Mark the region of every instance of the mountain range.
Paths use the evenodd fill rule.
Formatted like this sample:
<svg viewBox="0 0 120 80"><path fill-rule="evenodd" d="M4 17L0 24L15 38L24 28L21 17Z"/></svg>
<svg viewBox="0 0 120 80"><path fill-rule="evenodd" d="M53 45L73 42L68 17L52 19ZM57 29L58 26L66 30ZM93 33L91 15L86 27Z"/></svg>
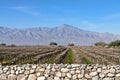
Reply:
<svg viewBox="0 0 120 80"><path fill-rule="evenodd" d="M102 33L89 31L83 30L73 26L67 24L63 24L63 25L56 27L52 28L42 27L34 28L20 29L4 27L1 26L0 29L0 43L12 44L21 45L47 45L51 42L56 42L61 45L67 45L69 43L74 43L76 45L92 45L97 42L102 41L108 43L114 40L120 39L120 35L117 35L109 33Z"/></svg>

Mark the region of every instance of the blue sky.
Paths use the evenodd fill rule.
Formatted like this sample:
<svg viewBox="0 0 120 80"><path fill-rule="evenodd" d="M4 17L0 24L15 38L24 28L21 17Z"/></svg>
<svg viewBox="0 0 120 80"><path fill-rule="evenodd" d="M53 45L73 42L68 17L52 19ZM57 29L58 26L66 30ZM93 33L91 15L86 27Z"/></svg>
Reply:
<svg viewBox="0 0 120 80"><path fill-rule="evenodd" d="M64 24L69 24L86 30L100 32L107 32L116 34L120 34L120 0L0 0L0 26L3 26L15 28L20 28L39 27L55 27Z"/></svg>

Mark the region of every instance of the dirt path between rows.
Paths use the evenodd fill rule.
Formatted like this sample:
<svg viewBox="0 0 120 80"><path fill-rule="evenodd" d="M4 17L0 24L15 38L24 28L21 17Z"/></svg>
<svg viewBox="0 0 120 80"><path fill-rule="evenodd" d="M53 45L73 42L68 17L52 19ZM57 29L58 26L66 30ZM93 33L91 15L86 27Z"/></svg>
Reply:
<svg viewBox="0 0 120 80"><path fill-rule="evenodd" d="M72 48L74 59L75 57L75 62L73 63L78 64L83 63L81 61L81 57L77 51L73 48Z"/></svg>

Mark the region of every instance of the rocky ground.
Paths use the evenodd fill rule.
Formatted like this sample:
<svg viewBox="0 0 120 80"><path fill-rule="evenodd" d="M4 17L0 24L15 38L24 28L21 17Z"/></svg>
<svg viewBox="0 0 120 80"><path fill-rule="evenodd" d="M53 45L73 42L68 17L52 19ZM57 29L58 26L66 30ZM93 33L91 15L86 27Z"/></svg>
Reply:
<svg viewBox="0 0 120 80"><path fill-rule="evenodd" d="M64 64L26 64L22 65L18 65L4 66L0 66L0 80L120 80L120 65L110 66L111 65L104 66L106 65L100 65L94 64L90 65L84 64L70 64L72 65Z"/></svg>

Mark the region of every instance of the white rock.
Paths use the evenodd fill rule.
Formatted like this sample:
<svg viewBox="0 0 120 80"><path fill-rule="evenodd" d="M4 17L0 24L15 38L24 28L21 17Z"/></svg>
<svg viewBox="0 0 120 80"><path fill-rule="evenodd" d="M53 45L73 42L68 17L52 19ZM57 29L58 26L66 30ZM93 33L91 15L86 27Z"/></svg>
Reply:
<svg viewBox="0 0 120 80"><path fill-rule="evenodd" d="M60 78L58 77L54 77L54 80L60 80Z"/></svg>
<svg viewBox="0 0 120 80"><path fill-rule="evenodd" d="M80 70L76 70L76 73L79 74L80 72Z"/></svg>
<svg viewBox="0 0 120 80"><path fill-rule="evenodd" d="M90 71L95 72L97 70L94 68Z"/></svg>
<svg viewBox="0 0 120 80"><path fill-rule="evenodd" d="M6 73L7 75L10 74L10 71L7 71Z"/></svg>
<svg viewBox="0 0 120 80"><path fill-rule="evenodd" d="M102 70L103 69L99 68L97 70L98 73L102 72Z"/></svg>
<svg viewBox="0 0 120 80"><path fill-rule="evenodd" d="M72 74L75 74L75 71L73 70L69 72Z"/></svg>
<svg viewBox="0 0 120 80"><path fill-rule="evenodd" d="M94 66L95 69L99 68L97 67L99 66Z"/></svg>
<svg viewBox="0 0 120 80"><path fill-rule="evenodd" d="M83 78L84 75L82 74L78 74L78 78Z"/></svg>
<svg viewBox="0 0 120 80"><path fill-rule="evenodd" d="M63 78L64 77L67 75L64 73L61 74Z"/></svg>
<svg viewBox="0 0 120 80"><path fill-rule="evenodd" d="M92 72L91 71L90 76L95 76L99 73L95 72Z"/></svg>
<svg viewBox="0 0 120 80"><path fill-rule="evenodd" d="M93 67L91 66L87 66L87 68L85 69L92 70Z"/></svg>
<svg viewBox="0 0 120 80"><path fill-rule="evenodd" d="M18 75L19 73L19 71L16 71L15 74Z"/></svg>
<svg viewBox="0 0 120 80"><path fill-rule="evenodd" d="M11 74L14 74L16 72L13 70L11 70Z"/></svg>
<svg viewBox="0 0 120 80"><path fill-rule="evenodd" d="M94 76L93 78L92 76L92 80L98 80L100 78L98 76Z"/></svg>
<svg viewBox="0 0 120 80"><path fill-rule="evenodd" d="M27 70L23 73L27 75L31 72Z"/></svg>
<svg viewBox="0 0 120 80"><path fill-rule="evenodd" d="M61 77L61 72L56 72L56 76L58 77Z"/></svg>
<svg viewBox="0 0 120 80"><path fill-rule="evenodd" d="M76 74L75 76L74 74L72 77L73 80L76 80L77 78Z"/></svg>
<svg viewBox="0 0 120 80"><path fill-rule="evenodd" d="M44 74L45 77L49 77L49 75L48 74Z"/></svg>
<svg viewBox="0 0 120 80"><path fill-rule="evenodd" d="M110 77L114 77L115 75L116 74L108 73L108 75L106 76Z"/></svg>
<svg viewBox="0 0 120 80"><path fill-rule="evenodd" d="M112 68L111 70L110 68L110 73L115 73L116 71L116 70Z"/></svg>
<svg viewBox="0 0 120 80"><path fill-rule="evenodd" d="M3 71L5 73L8 71Z"/></svg>
<svg viewBox="0 0 120 80"><path fill-rule="evenodd" d="M120 73L120 70L116 70L116 73Z"/></svg>
<svg viewBox="0 0 120 80"><path fill-rule="evenodd" d="M32 68L35 69L38 67L35 65L33 65Z"/></svg>
<svg viewBox="0 0 120 80"><path fill-rule="evenodd" d="M120 73L119 73L115 75L117 76L115 77L120 77Z"/></svg>
<svg viewBox="0 0 120 80"><path fill-rule="evenodd" d="M43 76L39 77L38 76L37 80L45 80L45 77Z"/></svg>
<svg viewBox="0 0 120 80"><path fill-rule="evenodd" d="M0 64L0 69L2 66L0 62Z"/></svg>
<svg viewBox="0 0 120 80"><path fill-rule="evenodd" d="M102 69L104 69L104 70L108 68L105 66L103 66Z"/></svg>
<svg viewBox="0 0 120 80"><path fill-rule="evenodd" d="M54 68L50 69L54 72L57 70Z"/></svg>
<svg viewBox="0 0 120 80"><path fill-rule="evenodd" d="M85 74L85 78L89 79L90 78L92 77L88 74Z"/></svg>
<svg viewBox="0 0 120 80"><path fill-rule="evenodd" d="M3 73L3 70L0 69L0 74Z"/></svg>
<svg viewBox="0 0 120 80"><path fill-rule="evenodd" d="M115 80L120 80L120 77L115 77Z"/></svg>
<svg viewBox="0 0 120 80"><path fill-rule="evenodd" d="M28 66L25 67L26 70L30 70L31 68Z"/></svg>
<svg viewBox="0 0 120 80"><path fill-rule="evenodd" d="M68 78L71 78L72 77L70 73L68 73L66 74Z"/></svg>
<svg viewBox="0 0 120 80"><path fill-rule="evenodd" d="M109 78L105 78L102 80L113 80L115 79Z"/></svg>
<svg viewBox="0 0 120 80"><path fill-rule="evenodd" d="M53 78L49 77L48 76L47 80L55 80Z"/></svg>
<svg viewBox="0 0 120 80"><path fill-rule="evenodd" d="M45 68L49 70L51 69L51 66L49 65Z"/></svg>
<svg viewBox="0 0 120 80"><path fill-rule="evenodd" d="M21 69L21 67L19 67L16 69L20 71Z"/></svg>
<svg viewBox="0 0 120 80"><path fill-rule="evenodd" d="M81 74L84 74L85 72L85 70L83 68L81 71Z"/></svg>
<svg viewBox="0 0 120 80"><path fill-rule="evenodd" d="M105 74L101 73L98 75L102 78L105 77Z"/></svg>
<svg viewBox="0 0 120 80"><path fill-rule="evenodd" d="M36 80L37 78L34 74L30 74L28 78L28 80Z"/></svg>
<svg viewBox="0 0 120 80"><path fill-rule="evenodd" d="M65 79L62 80L71 80L67 78Z"/></svg>
<svg viewBox="0 0 120 80"><path fill-rule="evenodd" d="M110 70L102 70L102 73L106 74L110 72Z"/></svg>
<svg viewBox="0 0 120 80"><path fill-rule="evenodd" d="M45 70L45 73L48 74L50 73L50 70Z"/></svg>
<svg viewBox="0 0 120 80"><path fill-rule="evenodd" d="M28 80L29 75L25 75L25 79L26 77Z"/></svg>
<svg viewBox="0 0 120 80"><path fill-rule="evenodd" d="M10 68L6 67L2 70L6 71Z"/></svg>
<svg viewBox="0 0 120 80"><path fill-rule="evenodd" d="M30 73L32 74L36 71L33 69L29 71L31 72Z"/></svg>
<svg viewBox="0 0 120 80"><path fill-rule="evenodd" d="M53 67L57 68L55 69L58 69L60 67L57 65ZM62 64L62 66L63 66L63 65Z"/></svg>
<svg viewBox="0 0 120 80"><path fill-rule="evenodd" d="M42 74L38 72L36 75L38 76L36 77L38 77Z"/></svg>
<svg viewBox="0 0 120 80"><path fill-rule="evenodd" d="M117 80L113 77L111 78L108 79L110 80ZM120 79L120 78L119 77L119 79Z"/></svg>
<svg viewBox="0 0 120 80"><path fill-rule="evenodd" d="M7 75L5 74L1 74L0 76L0 80L2 79L5 80L7 79Z"/></svg>
<svg viewBox="0 0 120 80"><path fill-rule="evenodd" d="M68 69L72 67L73 66L69 65L67 67Z"/></svg>
<svg viewBox="0 0 120 80"><path fill-rule="evenodd" d="M71 64L72 68L76 67L80 67L80 65L78 64Z"/></svg>
<svg viewBox="0 0 120 80"><path fill-rule="evenodd" d="M24 70L20 70L19 72L20 74L24 73Z"/></svg>
<svg viewBox="0 0 120 80"><path fill-rule="evenodd" d="M22 65L20 68L21 70L26 68L27 67Z"/></svg>
<svg viewBox="0 0 120 80"><path fill-rule="evenodd" d="M39 71L44 72L45 70L46 69L43 68L39 69Z"/></svg>
<svg viewBox="0 0 120 80"><path fill-rule="evenodd" d="M17 80L26 80L26 79L24 74L20 74L22 75L18 75Z"/></svg>
<svg viewBox="0 0 120 80"><path fill-rule="evenodd" d="M65 72L65 73L69 71L70 70L66 68L62 68L61 71L61 72Z"/></svg>
<svg viewBox="0 0 120 80"><path fill-rule="evenodd" d="M16 80L17 78L17 76L13 74L9 74L11 75L8 75L8 80Z"/></svg>
<svg viewBox="0 0 120 80"><path fill-rule="evenodd" d="M109 80L109 78L103 78L103 80Z"/></svg>

